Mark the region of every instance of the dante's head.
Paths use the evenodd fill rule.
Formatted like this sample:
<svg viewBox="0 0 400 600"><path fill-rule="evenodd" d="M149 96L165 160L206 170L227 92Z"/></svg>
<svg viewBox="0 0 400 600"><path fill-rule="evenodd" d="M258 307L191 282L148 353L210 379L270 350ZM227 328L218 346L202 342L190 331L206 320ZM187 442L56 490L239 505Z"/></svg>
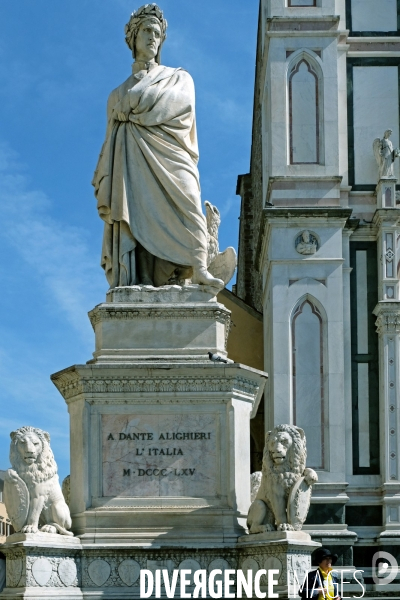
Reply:
<svg viewBox="0 0 400 600"><path fill-rule="evenodd" d="M160 64L161 47L166 38L167 22L163 15L162 11L155 3L147 4L141 7L132 14L129 21L125 27L125 39L127 44L131 50L134 58L140 57L147 61L155 58L156 62Z"/></svg>

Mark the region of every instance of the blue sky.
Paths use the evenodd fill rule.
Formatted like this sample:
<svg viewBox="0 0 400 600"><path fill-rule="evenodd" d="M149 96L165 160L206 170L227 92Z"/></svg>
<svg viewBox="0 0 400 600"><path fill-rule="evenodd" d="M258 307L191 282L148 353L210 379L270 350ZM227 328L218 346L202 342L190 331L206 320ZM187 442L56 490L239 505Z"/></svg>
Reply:
<svg viewBox="0 0 400 600"><path fill-rule="evenodd" d="M0 273L2 281L0 335L0 468L8 468L9 432L23 425L32 425L49 430L61 477L69 473L69 425L67 407L50 380L50 374L76 363L83 363L91 358L95 339L86 312L105 299L107 284L99 263L102 229L90 183L105 131L105 110L108 93L130 75L132 58L124 40L123 29L132 11L143 3L123 0L1 0L0 13L0 208L2 219L0 239ZM219 207L223 218L220 233L220 248L237 244L240 199L235 195L237 175L249 170L258 0L185 0L163 0L160 4L169 23L168 37L163 49L163 64L186 68L195 79L197 99L197 120L200 150L200 172L203 197Z"/></svg>

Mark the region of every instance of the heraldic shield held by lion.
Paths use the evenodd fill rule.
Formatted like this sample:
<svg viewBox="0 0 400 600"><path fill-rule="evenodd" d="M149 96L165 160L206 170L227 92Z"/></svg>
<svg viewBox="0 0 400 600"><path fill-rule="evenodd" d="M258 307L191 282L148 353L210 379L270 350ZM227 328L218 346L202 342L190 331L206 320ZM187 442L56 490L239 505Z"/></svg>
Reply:
<svg viewBox="0 0 400 600"><path fill-rule="evenodd" d="M25 426L11 433L10 460L12 467L7 472L4 484L4 499L8 514L16 532L29 533L35 533L40 532L53 534L57 533L72 537L70 512L65 500L60 486L56 463L50 445L50 436L47 432L29 426Z"/></svg>
<svg viewBox="0 0 400 600"><path fill-rule="evenodd" d="M297 531L301 530L310 506L312 485L318 481L318 477L314 470L305 467L307 454L305 433L301 428L285 424L278 426L266 433L261 476L259 472L252 475L254 488L258 481L259 486L249 510L247 522L250 534L255 534L273 531Z"/></svg>

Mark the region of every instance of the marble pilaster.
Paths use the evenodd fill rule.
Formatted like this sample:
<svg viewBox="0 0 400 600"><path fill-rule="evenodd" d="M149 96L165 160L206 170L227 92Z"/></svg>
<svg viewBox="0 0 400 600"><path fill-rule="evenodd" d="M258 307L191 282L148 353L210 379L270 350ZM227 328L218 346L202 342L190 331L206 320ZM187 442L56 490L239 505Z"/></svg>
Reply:
<svg viewBox="0 0 400 600"><path fill-rule="evenodd" d="M380 371L380 403L381 425L380 429L382 450L381 457L382 490L383 502L383 531L380 536L381 539L389 537L399 538L400 520L400 416L400 380L399 376L400 370L400 301L380 301L373 312L377 317L377 329L379 337Z"/></svg>

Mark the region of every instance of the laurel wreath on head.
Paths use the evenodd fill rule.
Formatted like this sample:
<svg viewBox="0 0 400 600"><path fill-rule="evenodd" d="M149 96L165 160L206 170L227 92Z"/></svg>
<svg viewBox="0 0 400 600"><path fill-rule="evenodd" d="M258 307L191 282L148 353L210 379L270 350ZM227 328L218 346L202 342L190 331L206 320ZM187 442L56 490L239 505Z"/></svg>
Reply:
<svg viewBox="0 0 400 600"><path fill-rule="evenodd" d="M151 4L146 4L141 7L132 13L129 21L125 26L125 40L128 46L132 50L134 50L134 45L137 32L142 21L147 18L154 17L160 22L162 37L161 44L165 41L166 37L167 21L163 15L163 11L159 8L157 4L153 3Z"/></svg>

